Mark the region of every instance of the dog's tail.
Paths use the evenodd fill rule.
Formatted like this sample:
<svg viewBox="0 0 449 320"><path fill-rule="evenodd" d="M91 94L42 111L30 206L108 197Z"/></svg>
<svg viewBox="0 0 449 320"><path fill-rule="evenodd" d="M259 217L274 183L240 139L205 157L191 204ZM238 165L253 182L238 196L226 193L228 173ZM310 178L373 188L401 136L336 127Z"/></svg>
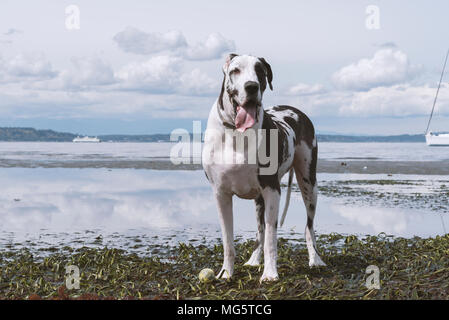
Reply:
<svg viewBox="0 0 449 320"><path fill-rule="evenodd" d="M294 170L292 167L289 172L288 183L288 187L286 197L286 201L281 219L280 224L281 228L283 224L288 210L290 200L291 192L291 187L294 174Z"/></svg>

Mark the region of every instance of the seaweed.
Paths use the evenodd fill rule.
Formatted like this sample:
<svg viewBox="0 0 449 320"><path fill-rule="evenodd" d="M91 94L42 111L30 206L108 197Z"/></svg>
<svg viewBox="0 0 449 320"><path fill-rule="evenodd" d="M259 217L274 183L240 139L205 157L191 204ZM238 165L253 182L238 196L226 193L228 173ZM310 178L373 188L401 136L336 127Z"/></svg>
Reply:
<svg viewBox="0 0 449 320"><path fill-rule="evenodd" d="M119 249L103 247L56 250L52 248L45 257L34 255L27 249L11 250L0 253L0 299L86 299L242 299L449 299L449 234L432 238L422 238L416 237L408 239L381 234L377 236L357 236L332 233L316 236L323 260L327 263L327 267L309 268L307 249L304 241L294 241L280 238L278 242L278 263L279 281L260 283L263 266L251 267L242 265L250 256L254 247L254 241L236 241L236 263L234 276L228 280L216 280L205 283L199 281L198 274L203 268L220 269L224 250L220 244L204 244L180 243L168 250L154 254L139 255ZM80 271L80 289L68 290L65 286L65 269L66 265L77 265ZM366 267L376 265L380 271L380 289L369 289L365 286L367 277ZM142 245L150 247L149 253L152 245L143 240Z"/></svg>

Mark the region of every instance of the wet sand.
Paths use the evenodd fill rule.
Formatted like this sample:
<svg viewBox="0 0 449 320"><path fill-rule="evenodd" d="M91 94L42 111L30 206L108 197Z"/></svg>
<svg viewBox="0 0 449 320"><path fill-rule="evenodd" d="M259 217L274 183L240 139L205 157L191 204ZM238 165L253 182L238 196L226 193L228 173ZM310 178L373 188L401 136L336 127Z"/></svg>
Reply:
<svg viewBox="0 0 449 320"><path fill-rule="evenodd" d="M356 173L379 174L408 174L431 175L444 175L449 174L449 161L391 161L369 160L336 161L324 160L318 160L318 172L323 173ZM99 168L122 169L130 168L135 169L168 170L202 170L201 164L185 164L175 165L169 159L159 160L151 160L147 161L141 160L82 160L60 161L47 161L4 159L0 159L0 168L12 168L16 167L27 168Z"/></svg>
<svg viewBox="0 0 449 320"><path fill-rule="evenodd" d="M344 162L338 161L318 160L318 172L327 173L351 173L386 174L408 174L431 175L444 175L449 174L449 161L372 161L368 160L352 161L346 161Z"/></svg>
<svg viewBox="0 0 449 320"><path fill-rule="evenodd" d="M142 160L81 160L59 161L13 160L0 159L0 168L99 168L122 169L140 169L163 170L202 170L202 166L199 164L183 164L175 165L169 160L152 160L148 161Z"/></svg>

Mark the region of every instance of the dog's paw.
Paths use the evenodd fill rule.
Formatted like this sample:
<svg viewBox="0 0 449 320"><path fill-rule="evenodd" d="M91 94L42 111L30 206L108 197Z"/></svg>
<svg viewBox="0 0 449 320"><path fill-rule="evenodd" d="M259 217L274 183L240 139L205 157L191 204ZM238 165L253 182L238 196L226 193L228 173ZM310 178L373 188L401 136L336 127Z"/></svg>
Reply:
<svg viewBox="0 0 449 320"><path fill-rule="evenodd" d="M261 265L260 260L260 259L252 257L243 265L245 266L256 267Z"/></svg>
<svg viewBox="0 0 449 320"><path fill-rule="evenodd" d="M315 255L315 256L309 259L309 267L315 267L326 266L326 265L318 255Z"/></svg>
<svg viewBox="0 0 449 320"><path fill-rule="evenodd" d="M279 277L276 271L276 273L269 274L264 272L260 279L260 283L265 282L270 282L279 280Z"/></svg>
<svg viewBox="0 0 449 320"><path fill-rule="evenodd" d="M232 276L232 272L230 272L226 269L221 269L221 270L216 277L216 279L230 279Z"/></svg>
<svg viewBox="0 0 449 320"><path fill-rule="evenodd" d="M260 279L260 283L267 282L271 282L280 280L279 279L279 277L277 276L262 276Z"/></svg>

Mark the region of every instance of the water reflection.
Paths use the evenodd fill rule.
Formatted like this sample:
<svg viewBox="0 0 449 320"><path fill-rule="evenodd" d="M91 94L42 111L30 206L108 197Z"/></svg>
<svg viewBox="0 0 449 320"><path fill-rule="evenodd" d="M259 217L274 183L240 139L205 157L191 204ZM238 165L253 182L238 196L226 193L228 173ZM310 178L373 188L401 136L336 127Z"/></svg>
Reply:
<svg viewBox="0 0 449 320"><path fill-rule="evenodd" d="M220 238L217 214L210 187L202 171L163 171L120 169L37 169L15 168L12 169L0 169L0 178L2 189L0 196L0 237L4 242L6 238L23 236L38 239L44 234L56 234L72 239L75 232L85 233L88 229L104 235L117 233L126 234L137 233L146 236L172 232L177 240L198 237ZM357 234L377 234L381 232L400 236L411 237L416 235L425 237L444 233L443 223L449 227L448 215L416 210L395 209L363 206L363 203L347 206L338 203L338 199L320 196L318 204L318 210L316 218L316 230L321 233L335 232ZM254 201L236 199L234 203L236 234L243 237L253 237L256 229ZM294 193L285 224L279 231L284 234L295 232L302 233L306 222L305 210L299 193ZM332 176L328 174L319 178L329 180ZM282 197L281 207L285 204Z"/></svg>

